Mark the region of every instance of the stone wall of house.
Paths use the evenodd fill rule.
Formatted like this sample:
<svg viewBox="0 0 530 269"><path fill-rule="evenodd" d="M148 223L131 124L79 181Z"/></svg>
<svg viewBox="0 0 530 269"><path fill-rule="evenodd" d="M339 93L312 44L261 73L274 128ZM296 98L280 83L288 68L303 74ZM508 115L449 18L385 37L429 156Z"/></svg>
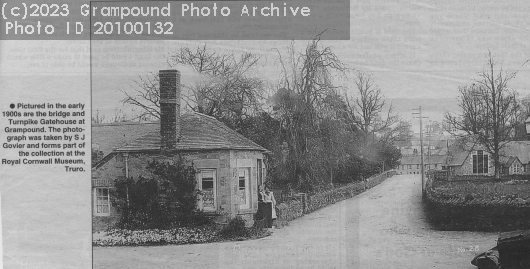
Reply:
<svg viewBox="0 0 530 269"><path fill-rule="evenodd" d="M115 207L111 207L110 210L110 216L97 216L93 214L92 217L92 230L93 232L100 231L104 231L112 228L114 225L119 219L119 215ZM94 189L92 189L92 197L94 197Z"/></svg>
<svg viewBox="0 0 530 269"><path fill-rule="evenodd" d="M217 182L216 188L217 198L217 211L212 213L213 220L219 223L226 223L232 218L239 215L246 220L249 227L253 225L253 216L257 209L257 186L256 182L257 174L257 159L263 159L263 153L256 151L217 150L213 151L197 151L183 152L181 155L187 160L193 163L194 167L198 170L203 169L215 169ZM128 177L138 178L139 176L148 177L152 176L146 169L148 162L155 160L169 162L176 161L179 155L169 156L162 155L159 153L134 153L127 156ZM93 172L93 180L103 179L107 179L112 183L116 178L125 177L125 158L119 153L115 158L103 165ZM249 209L240 209L238 191L238 168L242 167L249 168L250 174L250 193L251 205ZM95 231L107 227L116 221L118 217L115 208L111 206L111 217L93 217Z"/></svg>
<svg viewBox="0 0 530 269"><path fill-rule="evenodd" d="M104 165L98 169L92 170L92 186L105 187L109 187L116 178L125 178L125 164L123 160L123 156L121 154L115 156ZM93 211L92 218L92 231L101 231L106 230L112 227L118 220L118 214L115 207L112 207L112 203L111 201L110 216L96 216ZM95 211L95 199L94 188L92 188L91 193L91 197L92 207Z"/></svg>
<svg viewBox="0 0 530 269"><path fill-rule="evenodd" d="M456 168L456 174L465 175L472 175L473 173L473 160L472 155L477 153L475 152L477 151L472 151L468 156L461 167ZM495 168L493 158L489 153L484 152L484 154L488 154L488 173L484 175L494 175L495 173Z"/></svg>
<svg viewBox="0 0 530 269"><path fill-rule="evenodd" d="M250 168L250 175L251 179L257 179L259 171L257 171L257 159L263 159L263 153L256 151L232 150L231 153L231 164L232 170L235 176L234 181L234 194L237 194L238 188L238 168ZM232 195L233 203L233 212L238 212L237 214L246 220L247 225L252 226L254 222L253 214L256 213L258 206L258 201L257 199L258 195L258 191L257 180L250 180L250 194L251 204L250 209L240 209L239 206L238 195Z"/></svg>
<svg viewBox="0 0 530 269"><path fill-rule="evenodd" d="M122 155L114 155L116 156L103 165L97 169L93 169L91 174L92 180L104 179L108 179L113 181L117 178L121 178L125 177L125 163Z"/></svg>

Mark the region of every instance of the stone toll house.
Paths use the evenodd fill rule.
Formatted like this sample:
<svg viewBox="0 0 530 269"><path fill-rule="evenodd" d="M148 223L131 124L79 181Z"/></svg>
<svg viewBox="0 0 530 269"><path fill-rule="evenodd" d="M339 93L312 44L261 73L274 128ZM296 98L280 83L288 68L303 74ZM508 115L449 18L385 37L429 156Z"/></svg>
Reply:
<svg viewBox="0 0 530 269"><path fill-rule="evenodd" d="M265 176L264 155L267 150L239 134L214 118L200 113L180 114L180 73L176 70L161 70L159 74L160 82L160 123L123 123L96 125L92 129L92 139L99 161L94 161L92 171L93 231L105 229L117 221L119 216L110 199L109 190L116 178L146 176L150 176L145 168L150 160L171 161L181 156L192 162L197 171L197 186L203 193L198 199L198 208L211 216L216 222L225 223L237 216L241 216L249 226L253 224L253 216L258 207L257 194L258 184L262 184Z"/></svg>

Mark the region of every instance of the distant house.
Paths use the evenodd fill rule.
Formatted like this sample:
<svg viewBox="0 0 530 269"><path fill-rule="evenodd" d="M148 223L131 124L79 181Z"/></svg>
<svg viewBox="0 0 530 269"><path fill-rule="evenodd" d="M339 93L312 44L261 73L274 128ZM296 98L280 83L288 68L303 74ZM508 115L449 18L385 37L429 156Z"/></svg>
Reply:
<svg viewBox="0 0 530 269"><path fill-rule="evenodd" d="M505 156L503 157L515 156L519 159L523 166L524 171L530 171L530 141L513 141L506 144L501 151L501 157Z"/></svg>
<svg viewBox="0 0 530 269"><path fill-rule="evenodd" d="M400 159L401 163L396 170L398 174L421 174L421 156L404 156ZM433 155L429 156L424 156L424 171L431 170L441 170L445 163L446 156L440 155Z"/></svg>
<svg viewBox="0 0 530 269"><path fill-rule="evenodd" d="M448 150L447 159L447 165L443 168L449 170L456 175L486 175L491 176L495 174L495 169L494 160L492 154L488 153L483 146L477 144L467 143L466 144L456 143ZM529 170L530 156L530 145L529 141L512 141L504 145L500 152L499 160L501 165L501 174L519 174Z"/></svg>
<svg viewBox="0 0 530 269"><path fill-rule="evenodd" d="M198 202L197 209L209 214L215 221L224 223L237 216L241 216L249 225L253 225L253 216L257 209L257 186L262 183L265 176L264 155L267 150L239 134L214 118L200 113L191 113L180 115L180 73L174 69L159 72L160 82L161 121L156 123L121 123L97 125L93 126L92 140L95 151L92 172L93 230L105 229L119 218L119 214L111 201L109 192L116 178L150 176L145 168L152 159L170 162L181 156L192 162L197 171L197 186L202 192Z"/></svg>
<svg viewBox="0 0 530 269"><path fill-rule="evenodd" d="M494 166L494 161L491 155L485 151L485 148L477 144L467 143L455 143L448 151L447 163L445 168L455 175L494 175L495 171Z"/></svg>
<svg viewBox="0 0 530 269"><path fill-rule="evenodd" d="M517 174L522 174L526 171L525 170L524 166L518 157L517 156L503 157L500 157L501 169L501 174L510 174L508 175Z"/></svg>

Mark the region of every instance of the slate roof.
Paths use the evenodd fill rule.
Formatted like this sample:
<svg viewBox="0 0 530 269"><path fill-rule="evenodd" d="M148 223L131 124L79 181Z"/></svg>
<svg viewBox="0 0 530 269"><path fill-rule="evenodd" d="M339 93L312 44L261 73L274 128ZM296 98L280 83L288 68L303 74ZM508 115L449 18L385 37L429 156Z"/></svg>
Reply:
<svg viewBox="0 0 530 269"><path fill-rule="evenodd" d="M424 164L445 164L446 162L446 156L442 155L431 155L430 157L425 155L424 160ZM403 156L400 160L402 165L413 164L421 164L421 157L419 156Z"/></svg>
<svg viewBox="0 0 530 269"><path fill-rule="evenodd" d="M510 163L510 164L514 161L509 159L511 157L517 157L521 163L526 164L530 163L530 141L512 141L507 143L506 143L500 152L500 159L501 163ZM475 146L471 143L466 143L465 147L460 143L456 143L450 147L450 151L452 155L448 157L448 166L461 166Z"/></svg>
<svg viewBox="0 0 530 269"><path fill-rule="evenodd" d="M421 164L421 157L419 156L402 156L400 160L402 165L413 164Z"/></svg>
<svg viewBox="0 0 530 269"><path fill-rule="evenodd" d="M437 164L445 164L447 156L443 155L430 155L432 156L427 156L425 160L426 160L426 163Z"/></svg>
<svg viewBox="0 0 530 269"><path fill-rule="evenodd" d="M451 156L448 156L448 160L447 165L450 166L459 166L463 165L464 162L469 154L469 152L462 149L463 150L453 151Z"/></svg>
<svg viewBox="0 0 530 269"><path fill-rule="evenodd" d="M527 165L530 161L530 141L514 141L507 143L501 150L501 156L517 156L521 162L522 163Z"/></svg>
<svg viewBox="0 0 530 269"><path fill-rule="evenodd" d="M233 130L214 118L200 113L193 112L181 115L181 138L175 150L203 150L226 149L255 150L266 152L267 150ZM136 123L118 123L93 125L92 130L92 140L93 144L97 144L100 150L104 152L104 156L99 162L92 164L96 169L112 157L112 152L136 152L155 151L160 150L161 143L160 128L160 122L150 122Z"/></svg>
<svg viewBox="0 0 530 269"><path fill-rule="evenodd" d="M459 166L463 165L463 164L467 158L470 152L474 150L475 144L470 142L466 142L463 140L457 140L450 146L448 150L447 165L450 166Z"/></svg>
<svg viewBox="0 0 530 269"><path fill-rule="evenodd" d="M175 149L178 150L201 150L224 149L234 149L247 150L268 151L262 147L228 127L224 124L212 117L202 114L193 112L182 115L180 120L181 128L181 138ZM159 124L153 126L153 129L148 133L125 145L116 149L116 151L121 151L134 152L159 150L161 145L161 138L159 130Z"/></svg>
<svg viewBox="0 0 530 269"><path fill-rule="evenodd" d="M104 157L116 149L124 145L133 141L159 127L159 122L118 122L120 123L98 124L93 124L91 129L92 135L92 148L97 149L103 152Z"/></svg>
<svg viewBox="0 0 530 269"><path fill-rule="evenodd" d="M503 156L500 156L499 160L501 164L507 167L509 167L517 160L519 160L518 157L514 156L507 157Z"/></svg>

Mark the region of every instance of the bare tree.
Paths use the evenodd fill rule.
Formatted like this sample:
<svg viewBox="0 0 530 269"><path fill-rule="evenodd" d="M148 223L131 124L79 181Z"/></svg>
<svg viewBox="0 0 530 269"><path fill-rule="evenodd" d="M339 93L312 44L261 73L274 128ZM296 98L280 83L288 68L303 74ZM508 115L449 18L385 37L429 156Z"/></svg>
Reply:
<svg viewBox="0 0 530 269"><path fill-rule="evenodd" d="M470 86L465 86L460 88L459 105L461 111L459 115L454 115L450 113L445 113L445 119L452 134L468 139L483 146L488 153L492 154L495 165L495 176L500 177L500 163L499 159L501 150L514 136L513 132L517 119L517 93L508 87L509 81L515 77L516 72L504 72L501 67L497 72L497 66L490 51L486 68L479 74L479 78Z"/></svg>
<svg viewBox="0 0 530 269"><path fill-rule="evenodd" d="M91 120L92 124L97 124L104 123L106 119L105 115L100 115L100 111L98 110L97 110L95 115L93 115Z"/></svg>
<svg viewBox="0 0 530 269"><path fill-rule="evenodd" d="M257 65L260 58L258 55L248 52L243 53L238 57L234 54L221 54L207 49L206 45L192 50L187 47L180 48L180 51L170 56L167 62L171 67L181 65L191 67L195 72L201 76L201 80L194 85L183 85L191 93L186 100L190 108L199 112L221 119L236 121L240 121L244 118L255 113L260 110L264 92L264 83L261 78L251 76L251 72Z"/></svg>
<svg viewBox="0 0 530 269"><path fill-rule="evenodd" d="M157 74L152 73L144 76L139 76L138 79L133 81L129 90L119 89L126 96L120 101L124 104L127 104L140 108L140 111L136 118L140 118L151 117L158 119L160 118L160 109L159 102L160 98L159 89L159 79Z"/></svg>
<svg viewBox="0 0 530 269"><path fill-rule="evenodd" d="M188 91L182 91L182 96L190 109L206 114L236 125L247 116L255 113L260 109L264 91L265 84L260 78L251 76L250 71L257 66L259 58L256 54L245 52L238 57L234 54L220 54L210 50L204 45L193 50L185 46L168 58L168 63L171 67L182 66L188 66L197 73L201 79L193 85L180 85ZM152 74L141 76L127 90L121 89L125 96L122 103L138 107L141 111L137 118L153 117L160 118L159 97L159 82L157 74Z"/></svg>
<svg viewBox="0 0 530 269"><path fill-rule="evenodd" d="M393 106L391 105L385 113L382 108L386 105L386 100L378 86L374 84L372 76L361 71L357 71L356 76L355 83L357 90L357 96L355 99L349 98L347 94L345 100L346 100L348 117L352 124L356 126L366 137L373 136L377 133L388 132L395 125L399 122L399 116L393 113ZM386 114L384 118L380 114Z"/></svg>
<svg viewBox="0 0 530 269"><path fill-rule="evenodd" d="M392 126L385 129L380 130L381 135L380 140L386 143L390 144L394 144L398 141L410 141L413 135L412 128L410 122L400 120Z"/></svg>

